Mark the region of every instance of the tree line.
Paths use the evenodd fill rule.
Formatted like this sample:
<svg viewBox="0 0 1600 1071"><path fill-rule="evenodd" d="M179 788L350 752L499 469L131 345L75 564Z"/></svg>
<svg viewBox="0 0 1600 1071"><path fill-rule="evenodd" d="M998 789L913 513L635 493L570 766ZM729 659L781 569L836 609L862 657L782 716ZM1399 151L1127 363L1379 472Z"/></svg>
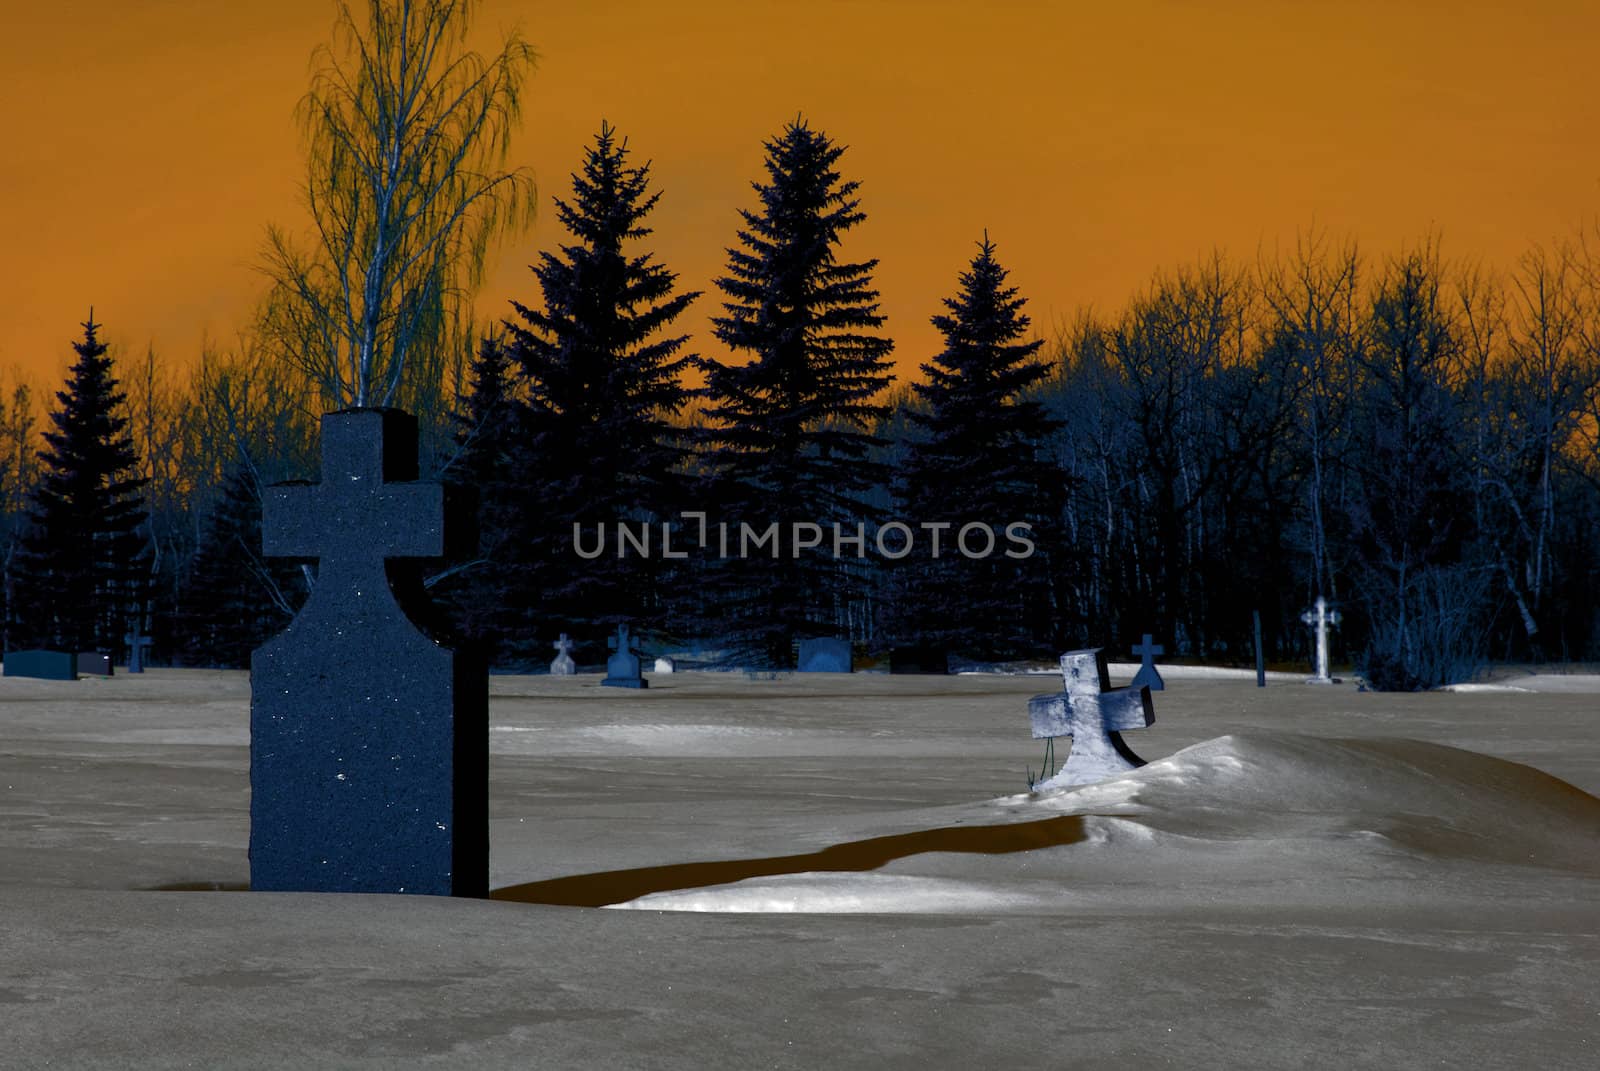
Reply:
<svg viewBox="0 0 1600 1071"><path fill-rule="evenodd" d="M615 625L726 664L785 668L805 637L844 635L863 649L1006 661L1160 635L1174 655L1246 663L1258 617L1270 660L1304 660L1308 637L1299 615L1320 594L1345 613L1337 644L1377 688L1419 688L1462 677L1487 659L1589 659L1600 651L1600 300L1600 264L1582 238L1529 253L1504 274L1446 262L1434 237L1382 259L1313 232L1289 252L1243 264L1219 254L1157 274L1119 310L1037 331L990 235L980 234L933 322L944 342L909 385L891 383L893 348L873 281L877 260L844 260L843 237L866 217L861 189L842 169L843 147L799 118L772 137L716 288L712 333L730 357L702 355L676 321L702 298L650 253L648 217L661 196L618 132L603 123L554 211L566 239L538 255L528 296L488 332L472 327L467 299L491 232L532 208L527 176L494 168L531 54L514 39L490 61L412 45L461 37L462 6L374 4L363 27L343 8L348 34L372 46L326 56L305 108L315 240L306 247L273 230L264 259L273 284L254 325L232 348L210 347L186 379L173 378L151 352L114 370L91 315L37 455L37 404L24 386L0 393L5 645L124 651L131 630L153 637L155 662L235 666L291 616L315 580L315 564L261 558L260 490L282 478L316 479L316 417L342 405L400 404L420 418L425 473L476 499L477 549L441 564L428 580L454 631L509 669L542 666L563 631L594 662ZM383 88L436 107L396 117Z"/></svg>

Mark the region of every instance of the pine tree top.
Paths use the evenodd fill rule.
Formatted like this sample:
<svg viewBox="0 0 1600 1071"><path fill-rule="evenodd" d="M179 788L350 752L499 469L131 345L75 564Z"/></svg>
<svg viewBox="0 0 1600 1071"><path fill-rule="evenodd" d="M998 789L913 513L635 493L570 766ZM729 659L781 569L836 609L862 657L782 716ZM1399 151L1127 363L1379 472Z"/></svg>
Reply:
<svg viewBox="0 0 1600 1071"><path fill-rule="evenodd" d="M121 413L126 399L113 375L107 345L99 340L91 308L89 319L83 323L84 339L72 344L79 359L71 366L65 389L55 393L59 406L49 414L55 430L44 434L49 448L38 455L46 467L41 491L47 495L80 499L93 488L114 499L134 493L147 482L131 473L139 462L128 431L129 419Z"/></svg>
<svg viewBox="0 0 1600 1071"><path fill-rule="evenodd" d="M512 351L526 378L532 407L543 414L602 424L615 420L632 425L635 413L670 414L680 411L689 394L680 384L681 371L695 358L679 354L689 336L656 337L699 296L699 292L673 293L678 277L645 254L625 256L624 244L652 233L642 222L661 196L648 192L650 163L629 166L627 142L604 122L578 173L572 174L573 198L555 200L558 218L577 241L543 253L534 269L544 301L542 309L511 302L521 322L506 320Z"/></svg>
<svg viewBox="0 0 1600 1071"><path fill-rule="evenodd" d="M878 260L841 264L836 253L844 233L866 218L855 195L860 183L842 180L836 164L845 149L798 117L765 144L767 182L752 182L761 210L741 209L740 248L728 249L728 274L714 281L726 296L726 316L713 318L714 335L733 350L750 352L754 359L739 365L703 360L713 404L707 413L725 425L724 441L739 448L759 449L767 432L793 445L808 438L828 439L825 445L859 457L870 438L837 429L839 424L864 425L883 418L887 409L871 401L890 383L889 360L894 341L872 333L884 323L871 277Z"/></svg>
<svg viewBox="0 0 1600 1071"><path fill-rule="evenodd" d="M958 294L942 301L950 314L932 316L931 321L944 337L945 349L930 362L921 366L927 380L912 387L927 404L926 413L908 412L911 419L927 428L949 427L974 418L993 419L998 408L1015 406L1020 395L1049 374L1048 364L1033 360L1044 340L1022 341L1031 323L1017 288L1005 286L1008 272L995 257L996 246L985 232L969 268L958 275Z"/></svg>

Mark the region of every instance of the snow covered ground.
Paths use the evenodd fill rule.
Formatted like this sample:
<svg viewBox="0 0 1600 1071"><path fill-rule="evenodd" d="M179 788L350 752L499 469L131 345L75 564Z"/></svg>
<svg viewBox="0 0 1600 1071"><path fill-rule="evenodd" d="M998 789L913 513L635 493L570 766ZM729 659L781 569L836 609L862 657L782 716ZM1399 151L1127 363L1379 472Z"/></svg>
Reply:
<svg viewBox="0 0 1600 1071"><path fill-rule="evenodd" d="M645 692L600 688L598 676L492 678L492 901L153 890L242 886L247 880L248 677L241 673L169 670L68 683L0 678L0 1067L1032 1068L1597 1067L1600 1048L1600 677L1569 674L1497 674L1494 690L1389 696L1244 674L1191 674L1164 670L1155 726L1126 736L1151 765L1104 784L1032 797L1025 786L1043 751L1029 736L1025 699L1051 682L1024 675L917 677L808 675L756 682L733 673L659 675Z"/></svg>

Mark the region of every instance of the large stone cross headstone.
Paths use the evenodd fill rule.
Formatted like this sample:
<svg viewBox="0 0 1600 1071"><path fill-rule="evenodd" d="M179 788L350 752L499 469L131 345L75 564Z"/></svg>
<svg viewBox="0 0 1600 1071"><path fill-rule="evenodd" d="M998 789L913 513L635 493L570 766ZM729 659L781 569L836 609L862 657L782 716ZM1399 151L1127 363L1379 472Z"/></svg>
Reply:
<svg viewBox="0 0 1600 1071"><path fill-rule="evenodd" d="M1141 657L1141 665L1130 685L1134 687L1147 686L1153 691L1164 690L1164 682L1154 664L1154 658L1165 653L1163 645L1154 644L1152 634L1147 633L1142 636L1142 643L1133 647L1132 652Z"/></svg>
<svg viewBox="0 0 1600 1071"><path fill-rule="evenodd" d="M1328 685L1339 683L1329 674L1328 627L1339 624L1341 617L1340 612L1329 610L1324 597L1319 596L1315 602L1313 610L1301 614L1302 621L1315 629L1315 675L1305 682L1311 684Z"/></svg>
<svg viewBox="0 0 1600 1071"><path fill-rule="evenodd" d="M417 439L415 418L397 409L355 409L322 418L322 483L270 486L263 501L263 545L268 556L319 560L309 600L285 630L253 652L251 678L251 887L255 889L483 896L487 894L487 671L472 652L451 651L420 631L408 616L426 610L416 565L385 568L390 560L438 558L445 550L445 494L440 484L417 482Z"/></svg>
<svg viewBox="0 0 1600 1071"><path fill-rule="evenodd" d="M608 638L608 646L615 652L608 658L607 675L602 681L601 685L639 689L648 688L648 682L642 677L641 660L639 654L633 650L628 624L619 624L616 636Z"/></svg>
<svg viewBox="0 0 1600 1071"><path fill-rule="evenodd" d="M1033 697L1028 701L1033 738L1071 737L1072 743L1068 761L1058 774L1034 787L1041 789L1086 784L1105 779L1146 764L1122 741L1121 732L1154 724L1153 705L1147 685L1111 690L1106 660L1101 648L1069 652L1059 658L1064 684L1062 692Z"/></svg>
<svg viewBox="0 0 1600 1071"><path fill-rule="evenodd" d="M561 633L559 640L552 644L558 651L558 656L551 662L549 670L552 675L574 675L577 667L569 654L574 645L566 633Z"/></svg>

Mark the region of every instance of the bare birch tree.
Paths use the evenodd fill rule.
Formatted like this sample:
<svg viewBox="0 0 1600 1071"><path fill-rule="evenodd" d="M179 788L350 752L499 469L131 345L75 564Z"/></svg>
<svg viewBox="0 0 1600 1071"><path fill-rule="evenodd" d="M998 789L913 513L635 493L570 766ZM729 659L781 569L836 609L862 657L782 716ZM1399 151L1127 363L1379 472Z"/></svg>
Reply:
<svg viewBox="0 0 1600 1071"><path fill-rule="evenodd" d="M1303 508L1310 573L1305 594L1307 601L1320 595L1338 597L1337 566L1330 558L1328 515L1343 508L1333 484L1349 393L1347 379L1360 357L1361 333L1358 288L1362 265L1355 243L1334 244L1324 233L1312 230L1299 236L1293 253L1262 264L1260 271L1264 298L1276 322L1280 340L1292 349L1292 358L1303 388L1297 414L1307 465Z"/></svg>
<svg viewBox="0 0 1600 1071"><path fill-rule="evenodd" d="M340 0L334 40L315 52L316 73L298 112L309 155L305 195L314 233L304 249L281 228L270 227L263 268L274 283L264 326L278 357L298 365L333 406L406 405L423 409L440 388L453 351L470 343L469 297L482 275L489 242L496 234L532 216L535 188L526 169L503 170L524 81L534 66L535 52L513 32L490 59L465 47L471 0L370 0L363 19Z"/></svg>

